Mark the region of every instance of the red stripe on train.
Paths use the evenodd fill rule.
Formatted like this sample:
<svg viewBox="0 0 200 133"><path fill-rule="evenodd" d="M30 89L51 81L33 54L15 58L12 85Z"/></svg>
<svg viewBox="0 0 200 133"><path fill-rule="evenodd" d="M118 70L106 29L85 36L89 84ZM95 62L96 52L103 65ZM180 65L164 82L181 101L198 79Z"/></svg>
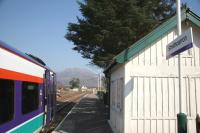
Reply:
<svg viewBox="0 0 200 133"><path fill-rule="evenodd" d="M0 78L6 79L17 80L26 81L30 82L43 83L43 78L38 77L30 75L17 72L4 69L0 68Z"/></svg>

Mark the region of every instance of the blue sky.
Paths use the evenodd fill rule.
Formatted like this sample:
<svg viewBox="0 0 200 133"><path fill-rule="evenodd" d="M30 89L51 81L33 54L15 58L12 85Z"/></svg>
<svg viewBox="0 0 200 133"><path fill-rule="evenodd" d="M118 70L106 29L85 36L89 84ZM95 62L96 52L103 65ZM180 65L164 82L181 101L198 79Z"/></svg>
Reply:
<svg viewBox="0 0 200 133"><path fill-rule="evenodd" d="M76 16L81 16L79 11L79 7L76 0L0 0L0 40L14 47L23 52L30 53L43 59L49 67L56 71L61 71L69 67L77 67L86 68L98 73L101 71L96 67L89 65L89 60L84 59L77 52L72 50L73 44L64 38L67 31L67 24L70 22L76 22ZM184 0L182 2L187 2L191 9L200 15L200 0Z"/></svg>
<svg viewBox="0 0 200 133"><path fill-rule="evenodd" d="M64 38L67 31L67 24L70 22L76 22L76 16L81 16L80 14L78 5L75 0L0 0L0 40L1 40L23 52L30 53L39 57L44 60L49 67L56 71L61 71L68 67L78 67L87 68L93 71L100 71L95 67L89 66L89 60L84 59L77 52L72 50L73 44Z"/></svg>

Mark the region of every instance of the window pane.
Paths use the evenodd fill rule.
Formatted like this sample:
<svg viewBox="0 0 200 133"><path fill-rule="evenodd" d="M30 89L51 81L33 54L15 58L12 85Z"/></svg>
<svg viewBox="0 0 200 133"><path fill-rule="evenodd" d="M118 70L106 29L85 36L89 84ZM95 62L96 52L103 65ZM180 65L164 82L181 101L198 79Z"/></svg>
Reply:
<svg viewBox="0 0 200 133"><path fill-rule="evenodd" d="M39 96L38 85L37 83L25 82L23 82L22 85L22 113L25 114L33 111L37 109L38 109L39 100Z"/></svg>
<svg viewBox="0 0 200 133"><path fill-rule="evenodd" d="M10 80L0 79L0 125L13 119L14 113L14 81Z"/></svg>

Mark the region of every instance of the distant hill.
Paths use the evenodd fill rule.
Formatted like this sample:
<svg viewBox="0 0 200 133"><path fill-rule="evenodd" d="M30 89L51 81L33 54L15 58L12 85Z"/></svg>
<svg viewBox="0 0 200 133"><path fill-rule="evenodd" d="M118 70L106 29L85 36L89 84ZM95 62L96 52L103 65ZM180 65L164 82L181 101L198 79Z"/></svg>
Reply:
<svg viewBox="0 0 200 133"><path fill-rule="evenodd" d="M63 71L59 72L57 72L57 80L59 84L65 85L69 85L69 81L73 78L79 78L80 80L81 85L83 85L89 87L97 87L98 85L98 75L87 69L79 68L68 68Z"/></svg>

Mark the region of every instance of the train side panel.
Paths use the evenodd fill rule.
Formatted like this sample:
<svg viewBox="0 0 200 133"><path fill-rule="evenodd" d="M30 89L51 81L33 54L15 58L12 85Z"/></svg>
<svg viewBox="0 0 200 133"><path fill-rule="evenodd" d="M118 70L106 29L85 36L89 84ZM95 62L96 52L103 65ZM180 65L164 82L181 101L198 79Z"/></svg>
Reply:
<svg viewBox="0 0 200 133"><path fill-rule="evenodd" d="M45 74L46 68L39 65L23 57L23 55L19 55L8 50L0 47L0 92L0 131L3 132L19 133L35 132L39 132L42 128L46 122L45 123L45 118L47 113L45 113L45 97L44 91L45 92L44 88L46 80L44 76ZM46 90L50 89L54 82L53 79L47 88L46 86ZM51 104L47 110L54 108L55 104ZM53 116L51 115L51 121ZM4 113L7 112L8 114Z"/></svg>

